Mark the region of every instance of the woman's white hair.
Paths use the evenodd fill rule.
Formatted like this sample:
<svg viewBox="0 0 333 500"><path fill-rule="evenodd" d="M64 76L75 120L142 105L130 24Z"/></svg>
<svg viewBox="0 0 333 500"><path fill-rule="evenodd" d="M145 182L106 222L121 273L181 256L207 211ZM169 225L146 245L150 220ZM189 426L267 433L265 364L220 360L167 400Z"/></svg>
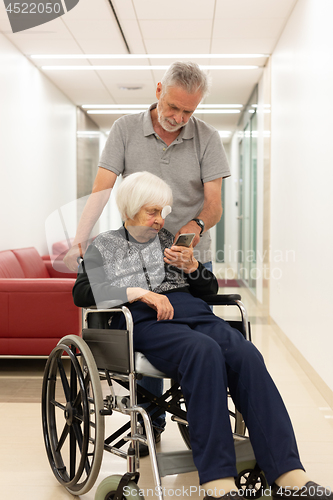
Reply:
<svg viewBox="0 0 333 500"><path fill-rule="evenodd" d="M162 97L166 92L169 87L178 86L186 90L189 94L193 94L199 91L201 92L202 98L206 97L210 89L210 81L208 77L195 62L188 62L176 61L168 68L161 81L162 85Z"/></svg>
<svg viewBox="0 0 333 500"><path fill-rule="evenodd" d="M163 207L167 205L172 205L173 200L172 191L169 185L157 176L146 171L142 171L127 176L121 183L117 190L116 197L116 202L122 218L122 220L133 219L143 206L158 206Z"/></svg>

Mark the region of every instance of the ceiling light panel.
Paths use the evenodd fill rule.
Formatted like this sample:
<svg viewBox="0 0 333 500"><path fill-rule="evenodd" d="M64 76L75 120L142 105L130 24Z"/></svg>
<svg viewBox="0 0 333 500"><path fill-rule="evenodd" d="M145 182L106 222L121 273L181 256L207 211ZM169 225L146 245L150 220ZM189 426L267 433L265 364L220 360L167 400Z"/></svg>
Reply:
<svg viewBox="0 0 333 500"><path fill-rule="evenodd" d="M85 104L81 106L84 109L88 109L92 108L99 109L122 109L120 108L126 109L137 108L141 109L145 108L145 109L149 108L151 104ZM241 104L199 104L197 108L200 109L226 109L241 108L244 106Z"/></svg>
<svg viewBox="0 0 333 500"><path fill-rule="evenodd" d="M70 70L83 71L108 71L129 70L133 71L142 70L166 70L170 66L160 65L140 65L112 65L108 66L100 65L91 66L87 65L83 66L79 65L46 65L41 67L43 70L62 71ZM201 70L249 70L258 69L260 66L252 65L200 65Z"/></svg>
<svg viewBox="0 0 333 500"><path fill-rule="evenodd" d="M127 108L109 109L88 109L87 112L89 114L94 114L98 115L100 114L111 115L113 114L117 115L124 114L132 114L139 113L148 109L143 107L141 109L139 108L131 109ZM194 114L238 114L242 111L239 110L225 109L198 109L194 111Z"/></svg>
<svg viewBox="0 0 333 500"><path fill-rule="evenodd" d="M191 59L251 59L268 57L268 54L33 54L29 57L33 59L119 59L123 60L144 59Z"/></svg>

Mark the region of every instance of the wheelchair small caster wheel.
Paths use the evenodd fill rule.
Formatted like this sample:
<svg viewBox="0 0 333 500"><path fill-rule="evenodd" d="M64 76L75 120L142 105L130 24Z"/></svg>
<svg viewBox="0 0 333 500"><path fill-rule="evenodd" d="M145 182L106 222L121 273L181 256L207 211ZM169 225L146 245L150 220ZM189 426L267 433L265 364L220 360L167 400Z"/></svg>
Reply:
<svg viewBox="0 0 333 500"><path fill-rule="evenodd" d="M101 482L96 491L94 500L113 500L115 496L116 491L123 476L119 475L114 475L106 478ZM133 500L144 499L141 491L137 484L133 481L129 481L125 487L126 489L122 497L122 500Z"/></svg>
<svg viewBox="0 0 333 500"><path fill-rule="evenodd" d="M253 469L245 469L239 473L236 479L236 485L238 489L244 491L244 498L250 498L256 500L263 496L263 493L267 485L265 477L263 473L259 471L258 472Z"/></svg>

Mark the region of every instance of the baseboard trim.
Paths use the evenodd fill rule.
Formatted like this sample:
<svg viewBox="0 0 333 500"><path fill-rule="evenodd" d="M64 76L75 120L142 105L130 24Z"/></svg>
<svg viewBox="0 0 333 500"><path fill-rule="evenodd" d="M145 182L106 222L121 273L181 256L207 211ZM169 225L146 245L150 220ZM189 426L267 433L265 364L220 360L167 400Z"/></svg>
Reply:
<svg viewBox="0 0 333 500"><path fill-rule="evenodd" d="M328 404L333 410L333 392L330 388L306 359L287 336L275 321L270 317L270 323L274 331L282 342L293 356L297 362L304 371L319 392Z"/></svg>

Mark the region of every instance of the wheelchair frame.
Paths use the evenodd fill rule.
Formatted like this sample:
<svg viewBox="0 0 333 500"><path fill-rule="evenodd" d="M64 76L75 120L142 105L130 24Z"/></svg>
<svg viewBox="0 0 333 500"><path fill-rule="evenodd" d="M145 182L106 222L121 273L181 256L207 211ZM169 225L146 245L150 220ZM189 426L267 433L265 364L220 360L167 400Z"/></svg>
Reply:
<svg viewBox="0 0 333 500"><path fill-rule="evenodd" d="M178 383L174 383L171 388L158 399L136 383L142 375L152 376L152 373L137 372L135 368L135 355L133 345L133 323L130 310L125 306L108 309L85 309L83 338L88 331L91 339L85 340L74 335L64 337L50 354L45 369L42 393L42 416L44 440L49 461L53 472L57 479L72 494L81 495L89 491L97 479L102 459L103 449L127 460L127 474L118 477L112 482L104 480L97 489L95 500L121 500L124 486L129 484L140 494L137 484L139 463L139 442L148 446L155 487L159 500L163 500L161 477L172 474L196 470L190 451L156 454L155 442L149 413L154 407L161 413L166 410L172 414L172 420L177 422L185 442L189 446L186 412L180 407L183 397ZM206 296L204 300L210 305L237 305L241 314L241 322L229 322L241 330L247 341L252 339L246 310L239 294ZM126 331L108 329L107 331L88 328L88 315L105 312L111 314L121 312L126 318ZM106 439L104 437L104 416L111 415L115 410L130 417L130 421ZM255 475L251 472L245 476L246 480L240 483L241 487L254 489L257 493L265 486L263 477L259 470ZM245 434L246 428L242 417L236 409L232 415L235 419L234 437L236 441L249 441ZM108 338L117 337L117 349L113 343L109 350L104 342L95 342L99 332L106 334ZM116 396L113 386L113 380L129 390L129 397ZM103 399L100 380L107 380L111 393ZM138 405L138 394L149 400L151 406L146 410ZM138 422L138 414L142 419L145 430L145 437L139 432L142 428ZM130 443L126 452L120 449L126 442ZM106 489L112 484L116 485L105 495ZM69 375L66 374L66 363L70 363ZM130 427L130 435L123 435ZM69 464L64 458L69 454ZM101 362L104 368L97 368Z"/></svg>

